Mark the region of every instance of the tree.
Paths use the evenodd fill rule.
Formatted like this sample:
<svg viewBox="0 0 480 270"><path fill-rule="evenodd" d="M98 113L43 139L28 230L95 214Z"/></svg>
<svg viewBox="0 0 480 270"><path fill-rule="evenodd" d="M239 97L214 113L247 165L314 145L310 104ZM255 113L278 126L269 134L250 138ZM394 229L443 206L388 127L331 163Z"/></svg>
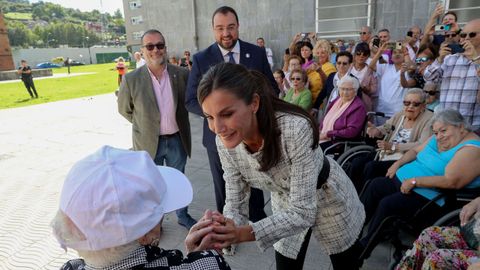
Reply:
<svg viewBox="0 0 480 270"><path fill-rule="evenodd" d="M117 9L114 13L113 18L116 19L123 19L123 16L120 10L121 9Z"/></svg>

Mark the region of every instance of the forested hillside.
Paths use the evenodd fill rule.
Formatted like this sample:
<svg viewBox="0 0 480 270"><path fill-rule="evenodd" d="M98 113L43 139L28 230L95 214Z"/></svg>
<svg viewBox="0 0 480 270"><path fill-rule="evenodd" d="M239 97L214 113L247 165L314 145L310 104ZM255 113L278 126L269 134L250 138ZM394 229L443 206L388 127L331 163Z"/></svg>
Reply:
<svg viewBox="0 0 480 270"><path fill-rule="evenodd" d="M27 0L0 0L0 8L4 15L8 30L8 34L11 46L16 47L57 47L61 45L67 45L71 47L82 47L96 45L110 45L123 43L125 39L125 34L124 19L119 9L113 15L95 10L88 12L83 12L77 9L65 8L56 4L45 2L31 3Z"/></svg>

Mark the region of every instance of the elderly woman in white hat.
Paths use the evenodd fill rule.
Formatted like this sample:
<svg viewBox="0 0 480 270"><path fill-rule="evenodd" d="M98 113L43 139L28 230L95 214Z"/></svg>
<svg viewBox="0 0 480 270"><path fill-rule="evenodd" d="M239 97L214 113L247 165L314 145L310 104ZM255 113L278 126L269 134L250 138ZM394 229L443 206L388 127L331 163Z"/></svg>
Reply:
<svg viewBox="0 0 480 270"><path fill-rule="evenodd" d="M165 250L157 246L162 233L161 226L164 214L186 206L192 201L192 188L188 179L179 171L172 168L155 165L147 152L122 150L105 146L96 152L77 162L68 174L63 187L60 202L60 208L52 223L54 234L63 248L74 248L82 258L66 262L62 269L164 269L231 269L221 255L212 249L215 235L212 231L213 225L212 212L207 211L201 221L192 227L185 241L188 254L185 259L179 250Z"/></svg>

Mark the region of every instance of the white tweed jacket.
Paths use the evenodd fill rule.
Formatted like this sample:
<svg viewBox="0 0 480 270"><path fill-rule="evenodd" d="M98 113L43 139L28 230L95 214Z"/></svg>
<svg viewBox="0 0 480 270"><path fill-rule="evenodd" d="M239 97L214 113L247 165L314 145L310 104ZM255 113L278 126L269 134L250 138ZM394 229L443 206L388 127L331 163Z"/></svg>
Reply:
<svg viewBox="0 0 480 270"><path fill-rule="evenodd" d="M308 229L312 228L313 234L319 243L324 252L330 255L342 252L351 246L358 237L365 219L364 208L359 199L351 181L338 164L329 158L331 168L328 180L321 189L316 189L317 177L321 169L324 156L320 147L312 150L313 139L311 127L306 119L290 114L278 113L277 117L281 135L281 150L282 157L276 166L265 172L259 171L259 161L263 150L250 154L243 143L232 149L226 149L218 137L216 140L223 169L226 183L226 204L223 212L225 216L233 219L238 226L248 224L248 204L250 193L250 187L271 191L271 198L273 215L252 224L257 244L262 251L273 245L276 251L289 258L296 258Z"/></svg>

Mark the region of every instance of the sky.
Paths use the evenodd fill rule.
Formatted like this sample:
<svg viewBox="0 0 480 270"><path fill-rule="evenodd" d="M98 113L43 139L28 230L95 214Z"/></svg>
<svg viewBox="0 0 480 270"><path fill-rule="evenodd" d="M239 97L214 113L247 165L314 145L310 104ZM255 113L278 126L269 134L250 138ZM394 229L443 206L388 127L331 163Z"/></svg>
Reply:
<svg viewBox="0 0 480 270"><path fill-rule="evenodd" d="M43 0L43 2L49 2L57 4L67 8L71 8L78 9L82 11L91 11L95 9L99 10L101 12L107 12L112 15L119 8L123 15L123 0ZM41 0L30 0L31 3L35 3Z"/></svg>

